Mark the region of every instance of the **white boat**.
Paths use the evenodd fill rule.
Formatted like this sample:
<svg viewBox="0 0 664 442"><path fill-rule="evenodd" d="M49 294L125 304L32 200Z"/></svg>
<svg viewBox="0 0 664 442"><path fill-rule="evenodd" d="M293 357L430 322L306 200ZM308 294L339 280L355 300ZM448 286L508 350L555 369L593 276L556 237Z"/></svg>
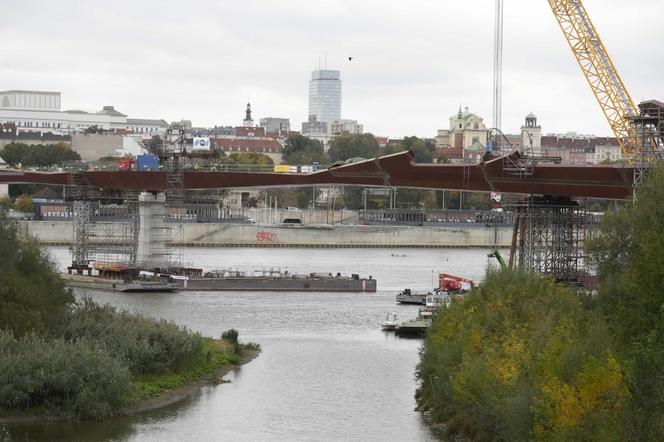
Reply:
<svg viewBox="0 0 664 442"><path fill-rule="evenodd" d="M451 304L451 298L447 292L441 291L437 291L436 293L428 295L426 298L426 302L425 306L419 309L419 316L423 318L431 318L436 312L442 308L446 307Z"/></svg>
<svg viewBox="0 0 664 442"><path fill-rule="evenodd" d="M387 331L395 331L398 325L397 318L397 314L394 312L388 312L386 315L386 319L382 324L382 330Z"/></svg>

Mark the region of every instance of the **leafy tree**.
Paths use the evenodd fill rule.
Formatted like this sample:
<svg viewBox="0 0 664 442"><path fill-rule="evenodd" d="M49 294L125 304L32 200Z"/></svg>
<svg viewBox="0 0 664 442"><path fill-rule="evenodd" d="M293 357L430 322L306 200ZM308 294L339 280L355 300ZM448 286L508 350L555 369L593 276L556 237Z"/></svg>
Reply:
<svg viewBox="0 0 664 442"><path fill-rule="evenodd" d="M64 284L54 265L46 253L41 250L35 239L19 239L16 226L12 223L2 222L0 226L0 293L0 329L11 330L18 338L30 332L51 333L61 325L65 310L74 302L74 297Z"/></svg>
<svg viewBox="0 0 664 442"><path fill-rule="evenodd" d="M265 193L268 197L272 197L276 198L277 203L279 207L294 207L298 205L298 201L297 190L293 188L285 188L275 188L267 189Z"/></svg>
<svg viewBox="0 0 664 442"><path fill-rule="evenodd" d="M664 167L660 163L650 171L650 175L637 189L638 200L633 204L627 203L605 213L601 225L601 233L590 244L591 261L597 267L600 278L600 289L597 301L608 319L622 358L626 361L630 392L632 398L631 429L635 440L660 440L664 432L664 323L664 253L664 209L661 202L664 197Z"/></svg>
<svg viewBox="0 0 664 442"><path fill-rule="evenodd" d="M0 200L0 207L7 209L11 208L13 205L12 199L8 196L4 195L6 196L1 197Z"/></svg>
<svg viewBox="0 0 664 442"><path fill-rule="evenodd" d="M438 163L448 164L451 163L451 160L447 154L442 154L438 159Z"/></svg>
<svg viewBox="0 0 664 442"><path fill-rule="evenodd" d="M349 159L358 157L367 158L372 158L377 157L380 149L378 143L373 135L368 133L364 134L349 134L345 133L334 137L330 142L330 146L328 154L332 162L345 161Z"/></svg>
<svg viewBox="0 0 664 442"><path fill-rule="evenodd" d="M86 134L102 134L106 132L107 131L102 128L98 127L98 125L94 125L85 129L84 132Z"/></svg>
<svg viewBox="0 0 664 442"><path fill-rule="evenodd" d="M390 143L385 146L380 153L382 155L389 155L404 151L405 150L405 148L400 141L399 143Z"/></svg>
<svg viewBox="0 0 664 442"><path fill-rule="evenodd" d="M419 409L427 410L432 421L444 424L450 435L472 440L622 440L628 435L623 425L629 394L624 376L625 367L613 353L611 336L606 322L599 312L587 309L575 291L538 276L505 271L497 273L490 272L481 286L437 315L426 339L417 372L420 383L417 393Z"/></svg>
<svg viewBox="0 0 664 442"><path fill-rule="evenodd" d="M406 137L401 143L403 149L412 151L414 155L414 161L417 163L433 163L435 146L432 142L413 136L411 137Z"/></svg>
<svg viewBox="0 0 664 442"><path fill-rule="evenodd" d="M15 202L15 206L18 211L28 213L33 210L33 203L32 199L29 195L23 194L17 198Z"/></svg>
<svg viewBox="0 0 664 442"><path fill-rule="evenodd" d="M485 193L473 192L465 193L464 204L464 208L471 210L488 210L490 207L490 200L489 195Z"/></svg>
<svg viewBox="0 0 664 442"><path fill-rule="evenodd" d="M150 140L148 144L148 148L151 153L155 153L160 151L163 147L164 142L160 135L159 136L158 134L153 136Z"/></svg>
<svg viewBox="0 0 664 442"><path fill-rule="evenodd" d="M363 209L363 188L355 186L344 186L343 189L343 194L344 208L351 210L358 210Z"/></svg>
<svg viewBox="0 0 664 442"><path fill-rule="evenodd" d="M417 163L433 163L435 146L432 142L415 136L406 137L398 143L393 143L389 144L383 148L381 154L384 155L388 155L408 150L413 152L414 156L414 161Z"/></svg>
<svg viewBox="0 0 664 442"><path fill-rule="evenodd" d="M326 164L328 159L321 143L317 140L306 137L300 134L296 134L288 138L285 143L283 156L284 160L287 164L302 165L311 164L316 161L320 164Z"/></svg>
<svg viewBox="0 0 664 442"><path fill-rule="evenodd" d="M437 203L434 191L418 189L412 189L405 188L401 189L398 189L396 193L396 204L398 208L413 209L419 209L423 208L432 209L437 207Z"/></svg>
<svg viewBox="0 0 664 442"><path fill-rule="evenodd" d="M72 150L69 145L65 143L61 143L45 145L29 145L22 143L8 143L0 152L0 156L9 164L14 167L20 164L25 167L37 166L41 167L54 165L69 161L80 160L80 155Z"/></svg>
<svg viewBox="0 0 664 442"><path fill-rule="evenodd" d="M313 187L301 187L296 190L297 207L303 209L307 208L315 204L315 200L316 196L313 195L314 189Z"/></svg>
<svg viewBox="0 0 664 442"><path fill-rule="evenodd" d="M232 163L244 165L273 165L274 163L272 159L267 155L259 153L251 152L236 152L229 155L229 161Z"/></svg>

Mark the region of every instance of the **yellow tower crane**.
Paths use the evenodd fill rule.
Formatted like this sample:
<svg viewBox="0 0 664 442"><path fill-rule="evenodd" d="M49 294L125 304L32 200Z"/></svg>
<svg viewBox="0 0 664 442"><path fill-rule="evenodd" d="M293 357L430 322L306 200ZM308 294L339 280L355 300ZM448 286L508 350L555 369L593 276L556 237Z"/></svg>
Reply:
<svg viewBox="0 0 664 442"><path fill-rule="evenodd" d="M639 115L639 110L635 105L589 16L581 0L549 0L550 6L571 49L616 137L625 157L629 160L638 160L643 145L638 138L632 120Z"/></svg>

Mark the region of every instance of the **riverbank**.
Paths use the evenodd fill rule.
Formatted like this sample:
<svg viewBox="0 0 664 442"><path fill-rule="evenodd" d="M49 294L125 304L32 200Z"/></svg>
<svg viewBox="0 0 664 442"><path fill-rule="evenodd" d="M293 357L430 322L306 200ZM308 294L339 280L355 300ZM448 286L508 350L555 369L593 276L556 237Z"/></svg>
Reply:
<svg viewBox="0 0 664 442"><path fill-rule="evenodd" d="M221 379L232 370L238 369L242 366L254 360L260 353L260 348L253 344L240 344L241 351L238 361L213 368L202 373L191 379L187 379L186 374L180 376L184 383L180 384L170 376L157 380L148 381L153 387L157 387L158 391L143 399L139 402L121 411L119 414L123 415L127 415L155 410L175 404L189 397L205 385L214 384L221 384L226 383ZM170 384L174 388L167 388ZM160 388L161 384L165 388Z"/></svg>
<svg viewBox="0 0 664 442"><path fill-rule="evenodd" d="M223 340L215 340L209 339L212 351L210 359L204 363L178 374L168 374L150 377L134 382L135 391L132 404L120 409L108 418L112 419L121 416L126 416L156 410L176 404L190 397L205 385L213 385L226 383L221 378L231 371L239 368L255 359L260 353L260 347L255 344L238 344L239 354L233 354L230 345ZM0 425L40 421L47 421L70 420L71 416L65 413L53 413L44 409L30 410L17 414L8 414L12 411L0 409Z"/></svg>
<svg viewBox="0 0 664 442"><path fill-rule="evenodd" d="M480 223L453 223L430 226L340 225L312 224L294 225L262 224L177 223L169 223L170 240L174 246L185 247L295 247L318 248L478 248L510 247L513 230L511 226L492 226ZM19 221L19 230L22 236L33 236L46 245L71 245L73 236L73 227L71 221ZM102 223L104 232L122 231L123 223ZM103 237L108 235L91 235L96 241L103 241Z"/></svg>

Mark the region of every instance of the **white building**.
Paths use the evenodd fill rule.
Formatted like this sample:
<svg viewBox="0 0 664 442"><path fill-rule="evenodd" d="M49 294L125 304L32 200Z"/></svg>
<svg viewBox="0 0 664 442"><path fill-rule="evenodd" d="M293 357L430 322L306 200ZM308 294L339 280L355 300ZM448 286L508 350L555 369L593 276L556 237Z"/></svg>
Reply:
<svg viewBox="0 0 664 442"><path fill-rule="evenodd" d="M437 147L459 148L468 149L472 146L480 145L485 146L487 141L487 128L484 123L483 118L469 111L467 106L463 112L460 107L457 114L449 118L449 129L442 129L437 131L436 141Z"/></svg>
<svg viewBox="0 0 664 442"><path fill-rule="evenodd" d="M603 146L595 146L594 153L588 155L587 163L591 164L595 164L610 163L620 162L624 160L624 156L621 147L616 145L605 145Z"/></svg>
<svg viewBox="0 0 664 442"><path fill-rule="evenodd" d="M7 109L41 111L60 111L61 93L59 92L33 91L21 90L0 91L0 108Z"/></svg>
<svg viewBox="0 0 664 442"><path fill-rule="evenodd" d="M156 134L163 135L167 131L169 127L169 123L162 119L137 119L127 118L126 126L126 130L135 134Z"/></svg>
<svg viewBox="0 0 664 442"><path fill-rule="evenodd" d="M104 106L100 112L92 113L76 110L60 111L61 97L60 92L13 90L0 92L0 123L14 123L18 132L25 132L65 134L82 131L95 126L100 129L113 132L120 131L131 131L137 133L164 133L168 125L162 120L136 120L128 119L126 115L116 110L111 106Z"/></svg>

